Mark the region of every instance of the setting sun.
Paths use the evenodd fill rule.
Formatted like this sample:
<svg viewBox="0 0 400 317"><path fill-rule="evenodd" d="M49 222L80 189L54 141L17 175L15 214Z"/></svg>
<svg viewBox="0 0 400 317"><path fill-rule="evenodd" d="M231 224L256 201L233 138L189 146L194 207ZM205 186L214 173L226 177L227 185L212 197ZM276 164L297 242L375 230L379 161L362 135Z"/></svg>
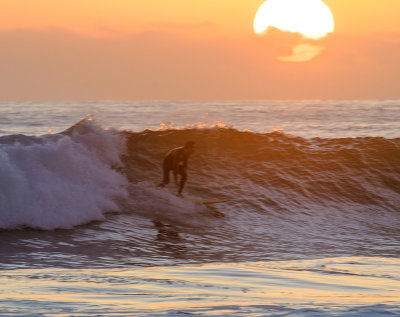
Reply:
<svg viewBox="0 0 400 317"><path fill-rule="evenodd" d="M321 39L334 30L334 23L333 16L329 8L320 0L266 0L259 8L254 19L254 33L261 35L267 32L270 27L275 28L284 32L297 33L301 35L300 41L292 45L292 53L288 56L279 56L277 59L284 62L306 62L311 60L322 52L325 47L308 42Z"/></svg>
<svg viewBox="0 0 400 317"><path fill-rule="evenodd" d="M318 0L268 0L260 6L254 20L254 29L255 33L260 34L264 33L269 27L275 27L283 31L294 32L300 33L303 37L311 39L319 39L325 36L329 33L333 32L334 28L334 22L332 14L330 10L322 1Z"/></svg>

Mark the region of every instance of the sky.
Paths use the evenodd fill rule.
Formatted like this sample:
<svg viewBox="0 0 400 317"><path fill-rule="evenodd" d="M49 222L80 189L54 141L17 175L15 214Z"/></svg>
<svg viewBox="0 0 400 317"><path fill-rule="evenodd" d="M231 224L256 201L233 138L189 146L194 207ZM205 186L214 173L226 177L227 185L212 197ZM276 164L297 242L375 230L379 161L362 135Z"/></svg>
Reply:
<svg viewBox="0 0 400 317"><path fill-rule="evenodd" d="M307 61L297 62L281 56L290 56L301 41L301 35L272 28L265 34L258 35L253 32L253 21L258 9L266 0L141 0L1 0L0 8L0 101L164 100L263 99L339 99L400 98L400 50L400 0L323 0L334 16L335 28L333 32L310 44L321 49L317 56Z"/></svg>

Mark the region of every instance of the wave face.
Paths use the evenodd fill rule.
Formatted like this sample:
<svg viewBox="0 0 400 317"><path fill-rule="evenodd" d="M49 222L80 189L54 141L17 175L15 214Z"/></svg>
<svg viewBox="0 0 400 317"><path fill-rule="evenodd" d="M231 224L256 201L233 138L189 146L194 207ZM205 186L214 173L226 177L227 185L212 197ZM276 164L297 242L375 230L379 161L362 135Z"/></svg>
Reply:
<svg viewBox="0 0 400 317"><path fill-rule="evenodd" d="M204 129L195 128L180 130L126 132L128 155L124 157L125 173L133 186L130 190L131 201L141 202L131 204L130 209L147 217L161 219L185 234L201 231L193 247L200 259L215 259L227 261L277 259L348 255L367 256L376 255L397 257L400 220L398 207L400 203L400 139L370 138L306 139L277 132L261 134L226 128ZM210 199L230 199L229 203L215 205L211 207L225 214L225 219L199 219L200 210L191 210L191 206L163 200L164 190L150 189L161 180L161 163L164 155L171 148L182 145L189 140L196 141L196 151L189 160L188 181L184 191L185 195ZM176 190L172 184L166 190L172 196ZM206 237L213 237L211 245Z"/></svg>
<svg viewBox="0 0 400 317"><path fill-rule="evenodd" d="M369 209L397 212L400 201L400 139L392 139L378 138L306 139L277 132L262 134L250 132L242 132L229 128L197 129L154 131L147 131L139 133L126 133L129 156L124 158L127 168L127 177L134 182L151 179L156 182L160 177L160 162L168 149L182 145L188 140L195 140L197 149L189 161L189 181L187 189L191 194L208 197L219 197L240 201L245 209L260 212L312 212L321 207L337 209L348 208L364 210Z"/></svg>
<svg viewBox="0 0 400 317"><path fill-rule="evenodd" d="M105 211L119 211L115 198L126 196L125 188L126 178L111 167L121 165L120 158L125 146L123 138L112 131L106 131L89 120L84 120L63 133L38 137L22 135L11 135L0 137L0 229L7 229L26 227L45 229L68 228L91 221L103 219Z"/></svg>

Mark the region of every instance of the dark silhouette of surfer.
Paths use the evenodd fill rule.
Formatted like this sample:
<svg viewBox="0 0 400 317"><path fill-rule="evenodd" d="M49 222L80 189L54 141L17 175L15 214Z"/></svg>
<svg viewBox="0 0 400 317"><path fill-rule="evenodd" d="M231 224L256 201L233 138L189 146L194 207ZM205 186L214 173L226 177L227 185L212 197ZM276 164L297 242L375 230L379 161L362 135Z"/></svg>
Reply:
<svg viewBox="0 0 400 317"><path fill-rule="evenodd" d="M163 181L157 186L163 187L169 183L170 172L173 171L175 183L178 188L178 196L182 196L182 192L187 179L187 164L189 156L194 152L195 146L194 148L195 143L192 141L188 141L184 146L170 150L166 155L163 161ZM180 176L180 180L178 183L178 174Z"/></svg>

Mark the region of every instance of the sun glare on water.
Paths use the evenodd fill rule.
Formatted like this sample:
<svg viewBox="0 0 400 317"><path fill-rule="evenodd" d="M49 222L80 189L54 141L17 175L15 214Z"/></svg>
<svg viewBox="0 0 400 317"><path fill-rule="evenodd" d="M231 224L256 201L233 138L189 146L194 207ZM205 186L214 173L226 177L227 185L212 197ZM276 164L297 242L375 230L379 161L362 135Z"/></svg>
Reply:
<svg viewBox="0 0 400 317"><path fill-rule="evenodd" d="M260 6L254 19L254 32L257 34L263 34L267 32L270 27L274 27L282 31L299 33L306 40L317 40L322 38L334 31L334 21L333 16L329 8L320 0L268 0ZM289 57L284 57L280 60L291 61L304 61L309 60L319 54L320 50L314 49L314 55L310 50L310 54L302 54L303 57L296 58L295 55L296 48L293 51L293 60ZM305 47L303 42L301 47Z"/></svg>

